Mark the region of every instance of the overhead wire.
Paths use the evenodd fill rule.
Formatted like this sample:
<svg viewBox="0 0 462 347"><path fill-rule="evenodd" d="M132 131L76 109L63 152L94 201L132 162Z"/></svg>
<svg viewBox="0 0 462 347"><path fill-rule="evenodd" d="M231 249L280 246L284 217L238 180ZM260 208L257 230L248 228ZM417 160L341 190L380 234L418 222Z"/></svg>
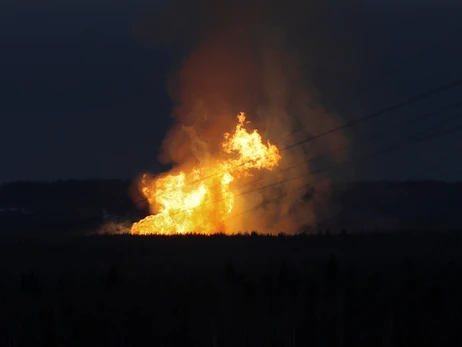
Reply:
<svg viewBox="0 0 462 347"><path fill-rule="evenodd" d="M462 130L462 124L458 125L458 126L425 136L403 143L391 145L374 152L367 154L368 155L356 159L361 159L361 163L365 160L369 160L379 155L395 150L399 149L418 143L423 142L446 135L457 132ZM354 160L347 160L347 161L321 169L314 171L288 179L264 186L250 191L247 191L243 194L248 194L256 191L278 185L317 173L334 170L340 167L353 161ZM233 218L235 217L262 207L267 204L271 201L278 201L281 197L276 198L278 199L272 199L267 201L262 204L259 204L247 210L241 212L237 214L231 216L228 218ZM309 186L309 184L304 184L297 187L282 195L284 196L294 191L299 191L297 190L303 189ZM242 193L235 196L243 195Z"/></svg>
<svg viewBox="0 0 462 347"><path fill-rule="evenodd" d="M439 87L426 92L374 113L359 118L323 132L307 138L298 142L282 148L278 151L282 152L328 135L353 126L363 122L377 117L400 108L407 105L447 90L457 87L462 84L462 78L451 83ZM387 75L394 73L410 63L415 61L421 58L440 44L448 37L457 32L462 28L458 28L452 31L439 40L416 55L410 57L403 63L393 68ZM224 173L225 172L219 172L188 182L187 185L192 185ZM244 164L240 164L230 168L227 171L235 169L246 165ZM147 197L135 202L136 203L142 202L147 200ZM360 92L371 85L369 85L356 92ZM315 158L311 158L310 161L315 160ZM297 132L301 130L297 128Z"/></svg>
<svg viewBox="0 0 462 347"><path fill-rule="evenodd" d="M285 147L280 150L280 152L287 150L318 139L331 134L345 129L366 121L372 119L376 118L386 113L393 111L402 107L424 99L426 98L454 88L459 87L462 83L462 79L458 79L452 82L433 89L410 98L377 112L372 113L348 122L336 127L309 137L305 139Z"/></svg>
<svg viewBox="0 0 462 347"><path fill-rule="evenodd" d="M370 153L365 156L359 156L358 158L348 159L341 163L337 163L330 166L305 173L300 175L275 182L270 183L266 185L234 194L235 197L237 197L253 193L265 189L277 186L296 180L339 168L340 167L349 164L355 160L366 160L381 154L408 146L417 143L452 133L454 131L460 131L462 128L462 124L454 129L450 129L417 138L409 142L400 143L389 146L377 152ZM294 165L283 170L289 170L305 164L319 157L315 157L309 159L306 161ZM212 201L211 203L217 203L223 201L223 197ZM294 189L298 191L302 188L309 186L305 184ZM448 118L451 119L458 116L462 116L462 113L458 113Z"/></svg>
<svg viewBox="0 0 462 347"><path fill-rule="evenodd" d="M382 115L396 110L405 106L451 89L458 87L462 85L462 78L428 91L407 99L394 105L381 110L356 119L325 131L283 148L278 151L282 152L301 145L350 127L354 126L365 121L376 118ZM227 169L226 171L222 171L205 176L199 179L188 182L187 185L193 185L222 174L231 170L236 169L245 165L245 164L240 164ZM145 198L135 202L138 203L148 200Z"/></svg>
<svg viewBox="0 0 462 347"><path fill-rule="evenodd" d="M343 104L353 100L359 95L374 86L378 82L384 78L392 76L397 72L408 66L412 63L416 62L438 47L445 42L448 38L462 30L462 27L459 26L452 30L447 33L441 38L425 48L421 51L409 57L400 63L387 70L377 78L371 81L362 87L358 89L345 98L336 102L332 109L336 110ZM297 129L285 135L283 139L285 139L298 133L307 127L306 126L302 126Z"/></svg>
<svg viewBox="0 0 462 347"><path fill-rule="evenodd" d="M431 111L427 112L423 114L419 114L415 117L411 117L411 118L392 126L377 132L371 134L369 133L365 136L359 138L359 140L371 140L387 134L393 131L397 128L405 126L428 118L429 116L440 115L440 112L451 109L458 106L462 105L462 100L461 100ZM287 171L297 167L308 163L327 156L328 158L329 154L323 154L321 155L315 156L291 166L279 169L278 173ZM340 146L334 149L334 153L342 150L350 148L353 144L349 143L348 144ZM450 120L461 115L461 113L457 113L444 118L444 120Z"/></svg>

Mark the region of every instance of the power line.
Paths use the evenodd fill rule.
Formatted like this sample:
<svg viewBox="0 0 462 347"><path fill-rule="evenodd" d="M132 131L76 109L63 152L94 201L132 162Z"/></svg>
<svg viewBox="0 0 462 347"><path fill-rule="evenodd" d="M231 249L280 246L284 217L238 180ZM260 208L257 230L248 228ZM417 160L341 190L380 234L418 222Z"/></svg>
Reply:
<svg viewBox="0 0 462 347"><path fill-rule="evenodd" d="M373 118L394 110L398 108L436 93L459 85L461 81L457 81L452 84L438 88L432 91L430 91L419 96L408 100L399 104L373 114L345 124L340 127L332 129L328 131L311 137L282 149L280 151L286 150L329 134L346 128L371 118ZM416 55L412 56L403 63L392 68L387 74L388 75L392 74L406 66L410 63L419 59L432 50L453 34L458 32L462 28L458 28L450 32L441 39L431 45ZM187 183L188 184L194 184L223 173L222 171ZM371 83L370 83L355 93L353 95L361 92L369 87ZM286 136L285 138L301 130L303 127ZM147 197L135 202L136 203L146 201ZM246 164L241 164L230 169L238 168Z"/></svg>
<svg viewBox="0 0 462 347"><path fill-rule="evenodd" d="M462 84L462 79L458 79L458 80L423 93L417 96L408 99L392 106L386 108L378 112L376 112L346 123L342 125L331 129L322 133L315 135L279 150L280 153L287 150L315 140L336 132L353 126L370 119L376 118L384 114L395 110L412 103L451 89L458 87ZM187 183L187 185L195 184L222 174L226 172L247 165L243 163L229 168L225 171L218 172ZM134 202L137 203L147 201L147 197Z"/></svg>
<svg viewBox="0 0 462 347"><path fill-rule="evenodd" d="M403 143L391 145L378 151L373 152L361 158L357 158L355 159L369 160L379 155L411 145L417 143L423 142L452 133L462 130L462 124L457 126L435 133L409 141ZM236 194L235 196L240 196L262 190L271 187L279 185L301 178L322 172L336 169L354 160L348 160L348 161L322 169L318 170L277 182L255 189ZM304 184L288 191L284 193L276 199L268 200L251 208L225 218L225 221L260 208L273 201L278 201L283 197L293 192L298 191L301 189L305 189L310 184ZM209 203L217 203L223 200L222 198L215 201Z"/></svg>
<svg viewBox="0 0 462 347"><path fill-rule="evenodd" d="M449 105L446 105L436 110L431 111L419 116L411 118L410 120L405 121L398 124L399 127L410 124L432 115L438 115L440 111L446 110L462 105L462 100L457 102ZM299 166L324 157L328 157L328 154L322 154L324 155L315 156L297 164L279 170L278 172L284 172ZM380 131L375 133L370 136L365 136L361 139L365 139L369 140L377 138L390 132L398 126L395 125L385 130ZM351 143L335 148L334 153L351 147ZM456 113L444 119L449 120L462 115L462 113ZM433 129L433 126L428 128Z"/></svg>
<svg viewBox="0 0 462 347"><path fill-rule="evenodd" d="M294 177L276 182L271 183L261 187L256 188L233 195L236 196L240 196L248 194L268 188L276 186L295 180L334 169L337 169L339 165L344 165L348 164L352 161L351 159L339 164L333 164L331 167L323 168L313 171ZM452 133L453 129L448 129L450 130L445 130L440 133L436 133L419 138L403 144L396 144L388 147L376 153L369 154L365 157L373 156L404 147L416 143L437 137L447 134ZM319 158L325 156L323 155L321 156L316 156L308 159L303 162L295 164L289 167L280 170L280 172L288 171L292 169L308 163ZM456 113L447 119L451 119L462 115L462 113ZM212 201L212 203L217 203L223 201L223 198ZM339 147L338 149L344 149L348 147L348 146ZM447 106L442 108L444 109L449 107ZM355 159L364 159L360 157ZM254 184L258 181L253 181ZM459 127L455 130L458 131Z"/></svg>
<svg viewBox="0 0 462 347"><path fill-rule="evenodd" d="M405 60L401 63L384 72L380 77L375 79L368 83L364 86L358 89L354 92L350 94L350 96L336 102L332 109L338 109L341 104L355 99L359 95L363 92L370 88L377 82L383 78L391 76L406 67L412 63L417 61L429 53L443 43L446 39L454 34L458 33L462 28L459 27L451 31L435 42L423 50ZM296 130L286 135L283 139L285 139L303 130L307 126L302 126Z"/></svg>
<svg viewBox="0 0 462 347"><path fill-rule="evenodd" d="M377 112L364 116L352 121L345 123L342 125L320 133L293 144L281 149L280 152L299 146L305 143L313 141L328 135L350 127L371 119L376 118L384 114L395 110L412 103L440 93L457 87L462 84L462 79L458 79L458 80L423 93L417 96L413 97L394 105Z"/></svg>
<svg viewBox="0 0 462 347"><path fill-rule="evenodd" d="M397 144L389 146L380 150L376 152L370 153L363 158L356 158L356 160L361 159L361 160L368 159L372 158L376 156L417 143L452 133L453 132L458 131L462 129L462 124L454 128L446 130L438 133L427 136L402 144ZM355 159L351 160L347 160L341 163L337 164L324 168L313 171L294 177L277 182L273 183L251 190L241 193L234 195L239 196L251 193L263 189L268 188L279 185L308 176L311 176L315 174L336 169L343 165L349 164L355 160Z"/></svg>
<svg viewBox="0 0 462 347"><path fill-rule="evenodd" d="M411 124L417 121L432 115L438 115L441 111L450 109L458 106L462 104L462 100L454 103L444 106L440 108L412 118L404 122L399 123L398 126L403 126L404 125ZM287 167L279 169L277 173L281 173L289 171L293 169L325 157L329 157L329 154L318 155L312 156L307 159ZM378 137L394 130L397 126L393 125L386 130L383 130L374 134L371 136L367 136L363 138L369 140L374 139ZM347 143L346 145L340 146L334 149L334 152L339 152L343 150L348 149L351 145ZM457 113L447 118L450 119L462 115L462 113ZM247 183L249 184L256 183L261 180L257 179ZM198 183L202 180L196 180L196 183ZM145 200L145 199L137 201L137 202L141 202ZM188 183L191 184L195 181ZM215 188L218 184L214 186Z"/></svg>
<svg viewBox="0 0 462 347"><path fill-rule="evenodd" d="M356 158L363 160L369 160L379 155L395 150L406 147L413 144L423 142L452 133L462 130L462 124L455 127L450 128L443 131L426 136L407 142L401 144L397 144L389 146L378 151L373 152L361 158ZM353 160L348 160L348 161L332 166L295 177L268 185L236 195L237 196L247 194L258 191L263 189L282 184L304 177L317 173L328 171L339 168L339 167L349 163L349 162ZM278 199L272 199L253 207L248 210L243 211L236 215L229 216L229 218L233 218L242 214L252 211L261 207L267 204L271 201L278 201L281 197L276 198ZM282 195L285 196L291 192L306 188L310 184L304 184Z"/></svg>

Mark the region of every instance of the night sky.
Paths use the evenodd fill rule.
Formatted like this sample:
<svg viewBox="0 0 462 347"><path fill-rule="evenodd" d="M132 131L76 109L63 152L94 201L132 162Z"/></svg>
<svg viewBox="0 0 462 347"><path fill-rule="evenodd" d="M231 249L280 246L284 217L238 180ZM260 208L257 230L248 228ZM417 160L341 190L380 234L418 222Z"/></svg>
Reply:
<svg viewBox="0 0 462 347"><path fill-rule="evenodd" d="M145 24L166 4L152 4L122 0L115 2L94 0L91 4L74 1L55 2L48 1L33 5L27 1L2 2L0 13L0 102L1 123L0 182L26 179L49 180L73 178L132 178L146 170L160 171L163 167L157 160L163 138L174 121L170 116L173 103L167 90L167 77L195 47L160 45L157 38L162 36L162 28ZM426 91L461 78L462 4L457 1L349 1L329 1L335 21L331 34L317 33L314 25L303 28L319 38L308 45L315 56L328 57L312 71L309 83L317 88L320 103L327 109L335 108L340 118L345 122L380 110ZM351 155L359 155L420 133L453 127L462 123L462 105L409 125L396 125L405 120L458 101L462 95L462 86L349 129L347 134L352 144ZM461 131L442 138L385 155L367 163L357 161L348 169L355 173L355 178L380 179L404 179L434 164L444 155L462 150ZM462 166L457 158L444 170L419 177L453 180L462 176ZM389 74L392 69L436 44L440 43L406 66ZM298 47L303 47L306 36L302 33L292 36ZM363 136L385 130L385 136L360 140ZM358 94L363 86L371 86ZM178 30L188 30L187 25Z"/></svg>

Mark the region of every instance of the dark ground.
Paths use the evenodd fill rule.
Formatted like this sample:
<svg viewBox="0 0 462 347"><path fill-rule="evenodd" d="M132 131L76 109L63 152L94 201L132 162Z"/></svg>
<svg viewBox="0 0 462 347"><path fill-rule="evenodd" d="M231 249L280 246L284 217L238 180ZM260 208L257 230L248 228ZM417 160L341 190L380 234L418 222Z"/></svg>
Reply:
<svg viewBox="0 0 462 347"><path fill-rule="evenodd" d="M345 226L350 233L335 236L341 228L330 228L330 235L266 236L204 236L146 237L122 235L112 236L78 236L97 229L104 221L103 211L122 218L141 218L146 211L135 209L128 193L130 181L99 181L21 182L0 186L0 346L251 346L340 346L462 346L462 237L459 211L462 207L462 184L435 182L366 182L353 184L335 198L343 205L336 224ZM353 234L362 229L388 231ZM400 224L408 231L395 232Z"/></svg>
<svg viewBox="0 0 462 347"><path fill-rule="evenodd" d="M262 236L204 236L146 237L124 236L58 237L17 241L3 241L0 252L0 344L6 346L365 346L460 346L462 342L462 235L453 233L405 232L356 235L272 237Z"/></svg>

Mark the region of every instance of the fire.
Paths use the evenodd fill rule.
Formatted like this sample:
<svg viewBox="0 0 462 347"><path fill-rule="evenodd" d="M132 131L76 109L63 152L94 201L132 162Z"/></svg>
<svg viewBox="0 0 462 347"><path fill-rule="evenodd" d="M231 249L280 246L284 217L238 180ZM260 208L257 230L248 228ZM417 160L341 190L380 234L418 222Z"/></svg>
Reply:
<svg viewBox="0 0 462 347"><path fill-rule="evenodd" d="M131 230L131 234L181 234L191 232L206 234L225 232L225 219L233 212L235 195L231 188L231 183L238 181L240 177L252 176L252 170L261 169L273 170L279 163L281 156L277 147L269 142L265 145L257 129L250 133L245 129L246 120L244 113L240 113L237 117L238 123L233 134L225 132L221 148L224 159L216 159L212 162L193 169L187 173L182 171L178 174L160 177L152 181L147 181L147 176L143 176L142 182L142 192L156 214L151 215L140 221L133 224Z"/></svg>

